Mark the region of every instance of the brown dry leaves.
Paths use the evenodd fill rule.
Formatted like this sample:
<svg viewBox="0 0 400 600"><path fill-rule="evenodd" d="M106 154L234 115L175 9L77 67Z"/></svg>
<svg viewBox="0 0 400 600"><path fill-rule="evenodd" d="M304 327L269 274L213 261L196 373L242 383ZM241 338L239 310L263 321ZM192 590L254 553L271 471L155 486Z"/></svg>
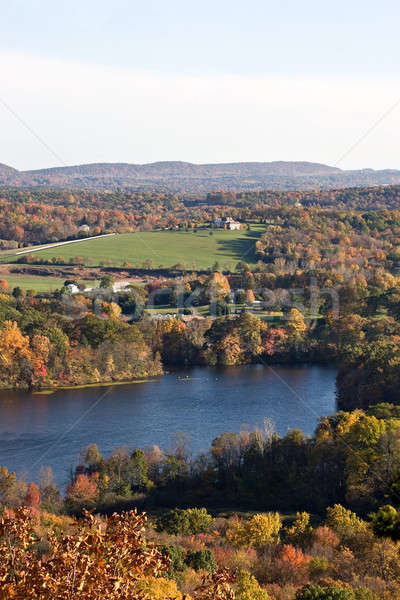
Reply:
<svg viewBox="0 0 400 600"><path fill-rule="evenodd" d="M150 576L157 577L168 569L168 559L160 553L154 545L146 542L143 535L146 516L132 511L102 519L97 518L86 511L84 519L74 520L72 533L56 535L53 531L48 533L49 553L41 558L35 551L34 544L39 541L34 528L34 523L28 509L21 508L12 513L6 513L0 520L0 600L139 600L152 599L137 590L137 583L141 578ZM207 578L196 593L195 600L232 600L234 596L230 584L234 579L224 570Z"/></svg>

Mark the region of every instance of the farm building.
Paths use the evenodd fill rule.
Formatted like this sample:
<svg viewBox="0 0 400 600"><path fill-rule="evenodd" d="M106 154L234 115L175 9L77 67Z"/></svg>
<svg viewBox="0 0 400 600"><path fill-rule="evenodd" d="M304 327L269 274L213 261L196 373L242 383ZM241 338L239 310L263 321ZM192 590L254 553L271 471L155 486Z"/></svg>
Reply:
<svg viewBox="0 0 400 600"><path fill-rule="evenodd" d="M221 218L218 218L214 219L214 226L217 228L233 230L240 230L241 228L241 224L230 217L225 217Z"/></svg>

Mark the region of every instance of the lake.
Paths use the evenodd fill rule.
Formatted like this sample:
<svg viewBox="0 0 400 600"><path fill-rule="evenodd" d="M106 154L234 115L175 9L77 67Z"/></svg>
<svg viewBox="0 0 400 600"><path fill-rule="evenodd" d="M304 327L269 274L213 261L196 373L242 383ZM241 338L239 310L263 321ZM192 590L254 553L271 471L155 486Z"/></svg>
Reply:
<svg viewBox="0 0 400 600"><path fill-rule="evenodd" d="M335 368L311 365L266 367L262 364L222 369L198 368L167 374L148 382L116 386L57 391L51 395L5 392L0 393L0 464L29 480L36 480L41 465L52 467L57 485L65 487L70 469L78 463L80 450L94 441L106 457L117 447L126 446L131 449L156 444L167 451L175 431L182 431L191 435L191 448L194 454L208 449L212 440L223 432L238 432L243 428L262 427L265 417L273 421L277 432L281 435L294 428L299 428L312 435L319 417L335 412Z"/></svg>

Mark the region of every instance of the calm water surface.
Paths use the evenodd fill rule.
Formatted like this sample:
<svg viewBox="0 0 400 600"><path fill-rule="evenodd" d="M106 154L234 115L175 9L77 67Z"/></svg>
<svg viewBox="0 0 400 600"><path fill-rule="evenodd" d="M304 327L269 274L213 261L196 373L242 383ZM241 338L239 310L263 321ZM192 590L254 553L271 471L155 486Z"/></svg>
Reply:
<svg viewBox="0 0 400 600"><path fill-rule="evenodd" d="M312 433L319 417L335 412L335 368L316 366L276 367L272 370L261 365L223 369L197 368L182 372L168 374L150 382L120 386L61 391L48 396L16 393L1 393L0 398L0 464L31 480L37 478L40 465L51 465L57 484L63 486L67 482L69 469L77 464L81 449L92 442L96 442L106 457L114 448L124 445L131 448L155 444L168 450L174 432L179 430L190 434L193 454L208 449L212 440L225 431L238 432L243 424L253 427L262 425L265 417L272 419L279 434L285 434L290 428L300 428L306 433Z"/></svg>

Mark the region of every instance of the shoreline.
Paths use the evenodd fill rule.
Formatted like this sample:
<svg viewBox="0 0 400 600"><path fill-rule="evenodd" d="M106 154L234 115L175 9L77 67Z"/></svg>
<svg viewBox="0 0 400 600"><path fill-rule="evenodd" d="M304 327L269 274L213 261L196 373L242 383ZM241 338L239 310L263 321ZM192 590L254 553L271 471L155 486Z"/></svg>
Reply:
<svg viewBox="0 0 400 600"><path fill-rule="evenodd" d="M100 382L84 384L61 386L34 391L31 392L32 394L37 395L50 395L58 391L65 390L74 390L90 388L108 387L122 385L129 385L134 384L155 382L155 379L145 378L141 378L143 379L138 379L126 381L106 382Z"/></svg>

